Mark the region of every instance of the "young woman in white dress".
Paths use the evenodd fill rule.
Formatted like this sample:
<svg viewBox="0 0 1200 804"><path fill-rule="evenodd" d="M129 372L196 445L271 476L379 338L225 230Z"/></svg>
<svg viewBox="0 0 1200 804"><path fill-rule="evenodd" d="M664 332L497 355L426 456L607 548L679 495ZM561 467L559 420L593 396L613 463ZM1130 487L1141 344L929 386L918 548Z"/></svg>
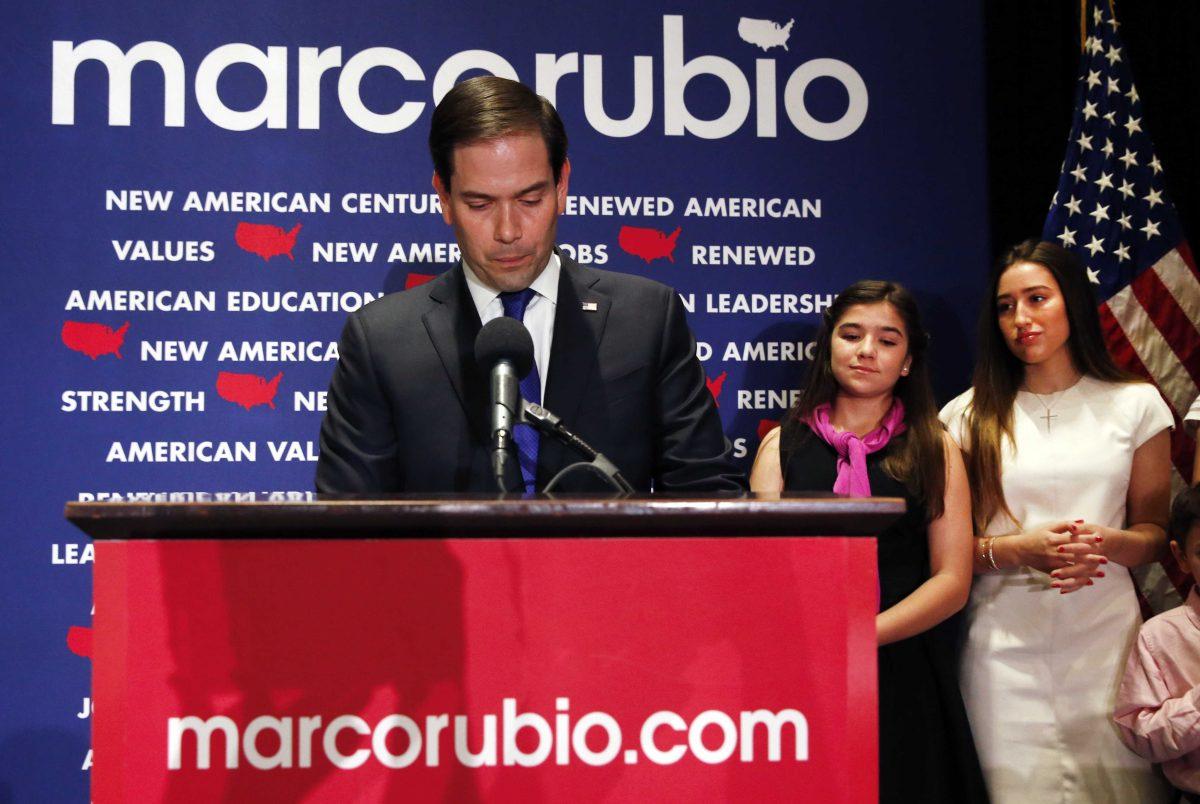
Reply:
<svg viewBox="0 0 1200 804"><path fill-rule="evenodd" d="M1200 401L1199 396L1192 404L1184 419L1184 428L1194 436L1200 436ZM1191 481L1193 485L1200 483L1200 447L1195 450Z"/></svg>
<svg viewBox="0 0 1200 804"><path fill-rule="evenodd" d="M1096 305L1080 261L1056 244L1030 240L1010 249L993 269L981 322L973 387L944 407L941 417L964 452L970 477L975 525L975 581L967 610L968 632L961 670L962 692L993 802L1148 802L1165 800L1165 789L1149 765L1122 745L1111 719L1120 672L1142 619L1129 568L1163 556L1169 497L1169 437L1172 415L1154 387L1118 370L1103 345Z"/></svg>

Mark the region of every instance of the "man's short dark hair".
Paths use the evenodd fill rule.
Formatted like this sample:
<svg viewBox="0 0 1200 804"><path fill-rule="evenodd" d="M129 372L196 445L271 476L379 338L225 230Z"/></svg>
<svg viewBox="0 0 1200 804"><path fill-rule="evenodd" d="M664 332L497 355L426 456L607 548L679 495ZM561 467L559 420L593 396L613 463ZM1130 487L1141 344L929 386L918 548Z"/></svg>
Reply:
<svg viewBox="0 0 1200 804"><path fill-rule="evenodd" d="M546 145L556 186L567 155L567 136L561 119L551 103L520 82L494 76L479 76L464 81L453 87L436 107L432 116L429 146L436 173L448 191L453 171L453 152L456 147L482 141L495 139L516 133L535 132L541 135Z"/></svg>
<svg viewBox="0 0 1200 804"><path fill-rule="evenodd" d="M1168 531L1168 536L1170 540L1178 543L1181 548L1185 548L1187 536L1191 530L1200 520L1200 485L1196 485L1181 492L1176 496L1171 509Z"/></svg>

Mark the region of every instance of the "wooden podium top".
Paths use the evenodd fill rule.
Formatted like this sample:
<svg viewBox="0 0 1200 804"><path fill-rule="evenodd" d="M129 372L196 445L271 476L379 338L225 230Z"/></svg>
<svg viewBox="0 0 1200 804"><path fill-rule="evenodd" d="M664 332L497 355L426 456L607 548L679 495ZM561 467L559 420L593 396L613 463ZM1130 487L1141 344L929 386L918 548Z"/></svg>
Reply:
<svg viewBox="0 0 1200 804"><path fill-rule="evenodd" d="M640 496L621 499L605 496L523 497L488 495L395 496L369 499L323 498L302 502L255 501L216 502L68 502L64 516L94 539L313 538L440 538L666 536L874 536L906 511L901 498L851 498L814 494L752 495L723 497Z"/></svg>

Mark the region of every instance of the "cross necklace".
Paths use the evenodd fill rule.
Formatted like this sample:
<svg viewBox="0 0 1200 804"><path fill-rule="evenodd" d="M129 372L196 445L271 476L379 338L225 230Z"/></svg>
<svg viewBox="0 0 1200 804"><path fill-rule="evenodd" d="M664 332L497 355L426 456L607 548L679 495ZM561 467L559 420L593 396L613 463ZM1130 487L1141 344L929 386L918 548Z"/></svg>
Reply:
<svg viewBox="0 0 1200 804"><path fill-rule="evenodd" d="M1045 420L1047 433L1051 433L1051 420L1059 416L1053 413L1052 409L1066 389L1064 389L1053 394L1049 403L1044 400L1042 395L1031 391L1030 392L1043 408L1045 413L1037 417Z"/></svg>

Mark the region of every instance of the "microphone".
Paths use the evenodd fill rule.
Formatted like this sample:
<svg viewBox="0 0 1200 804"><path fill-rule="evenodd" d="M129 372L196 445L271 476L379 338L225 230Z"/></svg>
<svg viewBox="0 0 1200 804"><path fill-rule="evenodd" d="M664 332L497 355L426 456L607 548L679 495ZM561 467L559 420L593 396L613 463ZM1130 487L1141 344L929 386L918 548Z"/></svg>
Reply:
<svg viewBox="0 0 1200 804"><path fill-rule="evenodd" d="M503 316L490 321L482 327L475 340L474 351L477 365L490 372L490 442L492 453L492 470L500 492L507 492L506 478L510 462L515 456L512 435L514 425L521 421L522 405L519 383L531 371L534 364L534 352L532 338L525 326L514 318Z"/></svg>
<svg viewBox="0 0 1200 804"><path fill-rule="evenodd" d="M577 468L586 468L597 472L620 492L627 495L635 491L614 463L565 426L559 417L540 405L521 400L521 421L533 426L543 434L552 436L583 455L588 461L574 464L559 472L546 486L544 491L548 493L554 485L570 471Z"/></svg>

